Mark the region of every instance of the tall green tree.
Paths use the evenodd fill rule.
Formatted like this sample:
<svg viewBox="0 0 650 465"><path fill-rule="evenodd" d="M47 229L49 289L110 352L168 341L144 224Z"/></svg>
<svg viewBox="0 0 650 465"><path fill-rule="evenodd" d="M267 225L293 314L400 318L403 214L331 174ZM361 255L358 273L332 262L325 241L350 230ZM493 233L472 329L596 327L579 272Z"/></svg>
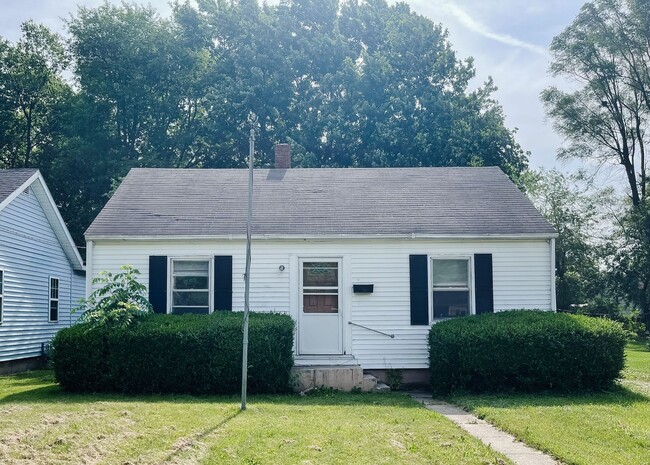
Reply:
<svg viewBox="0 0 650 465"><path fill-rule="evenodd" d="M187 167L202 165L205 158L211 151L203 136L203 120L208 110L205 105L207 93L212 81L206 78L213 65L211 56L203 46L193 43L191 37L184 34L174 21L160 18L152 7L127 4L116 6L107 3L97 8L80 7L77 14L66 23L71 36L70 50L74 58L74 70L81 94L95 102L96 106L105 112L105 127L119 148L119 155L122 159L123 170L135 166Z"/></svg>
<svg viewBox="0 0 650 465"><path fill-rule="evenodd" d="M609 233L602 226L607 206L614 194L611 189L595 190L582 173L567 175L555 170L528 171L524 177L524 185L528 196L537 208L554 227L558 233L555 250L557 307L567 311L573 305L585 304L606 290L604 274L601 270L605 258Z"/></svg>
<svg viewBox="0 0 650 465"><path fill-rule="evenodd" d="M648 183L648 147L650 133L650 0L594 0L585 4L572 24L553 40L551 47L553 58L551 70L554 74L570 78L578 85L577 90L568 92L553 88L546 89L542 94L549 115L553 118L556 128L569 139L570 145L561 151L559 156L565 158L579 158L603 164L621 165L630 201L629 209L623 208L616 212L617 228L613 244L616 249L608 266L616 288L627 301L640 309L646 322L650 322L650 286L648 280L650 245L647 223Z"/></svg>
<svg viewBox="0 0 650 465"><path fill-rule="evenodd" d="M638 206L632 209L620 218L619 227L615 234L613 243L616 248L610 263L615 289L640 311L642 322L650 329L650 201L646 199Z"/></svg>
<svg viewBox="0 0 650 465"><path fill-rule="evenodd" d="M24 38L15 45L3 40L0 48L0 166L39 166L51 183L53 194L77 242L83 242L83 231L105 203L117 181L132 167L245 167L248 149L245 125L250 111L259 115L260 128L257 142L260 166L271 166L273 143L289 141L294 145L294 165L303 167L434 166L499 165L515 180L527 166L527 156L505 125L503 111L493 97L495 87L491 80L471 91L469 84L476 74L471 59L459 61L442 26L412 12L406 4L389 5L385 0L289 0L273 6L253 0L201 0L174 3L172 18L161 18L153 8L126 3L118 6L106 3L96 8L80 7L66 22L70 38L64 42L41 26L26 24Z"/></svg>
<svg viewBox="0 0 650 465"><path fill-rule="evenodd" d="M570 145L559 153L560 158L577 158L596 161L602 164L618 164L623 168L632 204L638 207L646 196L648 163L647 150L649 133L650 101L650 37L648 31L648 12L650 4L647 0L595 0L585 4L574 22L551 42L552 59L551 70L553 74L572 79L579 88L569 92L553 87L547 89L541 94L548 113L554 121L556 128L569 139Z"/></svg>
<svg viewBox="0 0 650 465"><path fill-rule="evenodd" d="M68 58L61 39L44 26L29 21L21 24L22 36L15 44L0 38L0 168L9 168L38 166L40 160L55 142L59 129L59 116L71 94L70 86L61 77L68 63Z"/></svg>
<svg viewBox="0 0 650 465"><path fill-rule="evenodd" d="M234 160L244 160L246 141L239 136L240 126L251 110L260 116L262 164L270 164L271 145L275 142L289 140L294 143L297 166L435 166L498 165L515 178L527 165L527 156L514 139L514 133L505 127L502 109L491 96L496 88L491 81L474 91L468 91L468 83L475 75L472 60L460 61L448 42L445 29L428 19L413 13L406 4L388 5L384 0L352 1L339 4L336 0L290 0L277 6L259 5L256 0L224 1L202 0L194 11L186 5L177 9L176 18L182 24L188 23L206 35L205 42L213 44L212 53L218 59L217 74L219 83L211 94L218 118L213 119L220 141L229 148ZM207 165L220 166L217 159Z"/></svg>

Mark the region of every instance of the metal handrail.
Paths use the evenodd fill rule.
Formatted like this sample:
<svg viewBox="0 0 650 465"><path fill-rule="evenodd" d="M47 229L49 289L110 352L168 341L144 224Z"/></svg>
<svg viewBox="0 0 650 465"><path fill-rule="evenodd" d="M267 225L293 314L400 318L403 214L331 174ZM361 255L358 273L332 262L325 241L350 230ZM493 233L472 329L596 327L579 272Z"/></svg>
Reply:
<svg viewBox="0 0 650 465"><path fill-rule="evenodd" d="M349 321L348 320L348 324L351 325L366 329L368 330L391 338L395 338L395 336L396 335L387 333L374 329Z"/></svg>

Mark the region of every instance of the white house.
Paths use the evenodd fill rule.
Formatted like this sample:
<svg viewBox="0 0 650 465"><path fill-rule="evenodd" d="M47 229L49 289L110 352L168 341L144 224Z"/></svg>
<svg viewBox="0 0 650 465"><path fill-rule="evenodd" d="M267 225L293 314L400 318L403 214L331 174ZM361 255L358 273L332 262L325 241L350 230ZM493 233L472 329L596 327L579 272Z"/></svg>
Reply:
<svg viewBox="0 0 650 465"><path fill-rule="evenodd" d="M296 364L358 364L366 370L394 368L421 369L428 366L427 335L431 323L456 316L521 308L555 310L554 269L554 229L499 168L287 169L290 156L286 144L276 148L276 169L255 169L254 179L253 234L251 281L251 310L290 313L297 325L295 346ZM225 169L132 169L87 231L87 293L91 292L91 280L102 270L116 271L125 263L138 268L156 313L212 312L243 309L247 196L247 170Z"/></svg>
<svg viewBox="0 0 650 465"><path fill-rule="evenodd" d="M0 170L0 373L33 366L42 353L43 344L47 343L59 329L70 325L77 316L70 313L84 294L85 273L82 260L39 171L35 169Z"/></svg>

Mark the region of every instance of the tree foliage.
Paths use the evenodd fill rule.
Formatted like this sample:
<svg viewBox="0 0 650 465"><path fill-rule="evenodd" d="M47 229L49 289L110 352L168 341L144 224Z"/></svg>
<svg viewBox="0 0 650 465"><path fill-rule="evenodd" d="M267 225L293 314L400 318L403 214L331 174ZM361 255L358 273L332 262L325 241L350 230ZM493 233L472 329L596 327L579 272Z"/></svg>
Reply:
<svg viewBox="0 0 650 465"><path fill-rule="evenodd" d="M548 113L553 119L557 129L569 139L571 145L560 151L560 157L590 160L603 164L622 165L631 204L614 212L616 226L610 245L613 251L608 258L607 263L612 289L627 302L640 310L646 322L650 322L650 261L650 230L648 224L648 146L650 135L650 2L646 0L592 0L584 5L573 23L554 39L551 45L553 57L551 71L557 75L572 78L578 86L577 90L569 92L554 88L546 89L542 94Z"/></svg>
<svg viewBox="0 0 650 465"><path fill-rule="evenodd" d="M558 232L555 249L557 306L562 310L568 310L573 306L588 303L604 291L604 274L600 269L607 251L606 244L608 233L599 229L606 214L604 208L613 196L611 189L595 190L582 174L565 175L556 170L542 170L525 173L524 184L528 196L537 208Z"/></svg>
<svg viewBox="0 0 650 465"><path fill-rule="evenodd" d="M261 122L257 141L259 167L272 166L272 146L278 142L291 142L297 167L438 166L500 166L516 181L527 165L527 155L515 141L514 131L505 127L503 111L493 97L495 87L491 80L474 89L469 85L475 74L472 60L459 61L442 26L412 12L406 4L389 5L385 0L289 0L273 6L253 0L201 0L175 3L172 18L161 18L151 6L104 4L96 8L79 7L66 22L69 37L65 42L42 26L26 22L22 39L18 43L0 42L0 167L38 166L49 181L53 194L78 244L83 241L82 233L105 203L114 185L133 167L227 168L245 166L247 153L246 117L254 111Z"/></svg>
<svg viewBox="0 0 650 465"><path fill-rule="evenodd" d="M614 239L614 243L617 247L611 261L613 281L620 294L626 296L629 302L636 306L641 312L641 320L650 329L650 203L647 199L641 205L627 213L621 220L620 227Z"/></svg>
<svg viewBox="0 0 650 465"><path fill-rule="evenodd" d="M560 152L560 157L594 160L600 163L618 164L623 167L633 205L638 207L646 195L648 181L647 174L648 165L647 152L650 109L650 24L648 13L650 4L647 0L595 0L585 4L574 22L552 41L551 48L553 59L551 70L554 74L570 78L579 86L578 90L567 92L551 86L542 93L542 97L558 131L567 136L572 143Z"/></svg>
<svg viewBox="0 0 650 465"><path fill-rule="evenodd" d="M99 276L93 279L93 284L102 286L85 299L77 310L82 312L81 321L87 324L87 328L108 327L125 327L131 324L135 318L152 312L152 307L146 296L147 288L136 280L139 274L138 270L129 265L120 266L120 272L115 274L106 271L100 272Z"/></svg>
<svg viewBox="0 0 650 465"><path fill-rule="evenodd" d="M51 32L44 26L29 21L21 25L22 38L15 44L0 38L0 167L25 167L38 165L54 144L59 129L58 125L63 106L70 93L70 88L64 81L61 74L67 65L68 59L61 38Z"/></svg>

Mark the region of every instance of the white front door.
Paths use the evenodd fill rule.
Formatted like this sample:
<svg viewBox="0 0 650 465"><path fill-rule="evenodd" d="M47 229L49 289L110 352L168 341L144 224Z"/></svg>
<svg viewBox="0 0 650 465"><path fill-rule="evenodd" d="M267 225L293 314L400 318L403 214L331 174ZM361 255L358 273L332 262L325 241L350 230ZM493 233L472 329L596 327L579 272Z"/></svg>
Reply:
<svg viewBox="0 0 650 465"><path fill-rule="evenodd" d="M329 258L300 259L300 284L298 349L300 355L339 355L343 353L343 333L341 298L340 292L341 286L341 260Z"/></svg>

